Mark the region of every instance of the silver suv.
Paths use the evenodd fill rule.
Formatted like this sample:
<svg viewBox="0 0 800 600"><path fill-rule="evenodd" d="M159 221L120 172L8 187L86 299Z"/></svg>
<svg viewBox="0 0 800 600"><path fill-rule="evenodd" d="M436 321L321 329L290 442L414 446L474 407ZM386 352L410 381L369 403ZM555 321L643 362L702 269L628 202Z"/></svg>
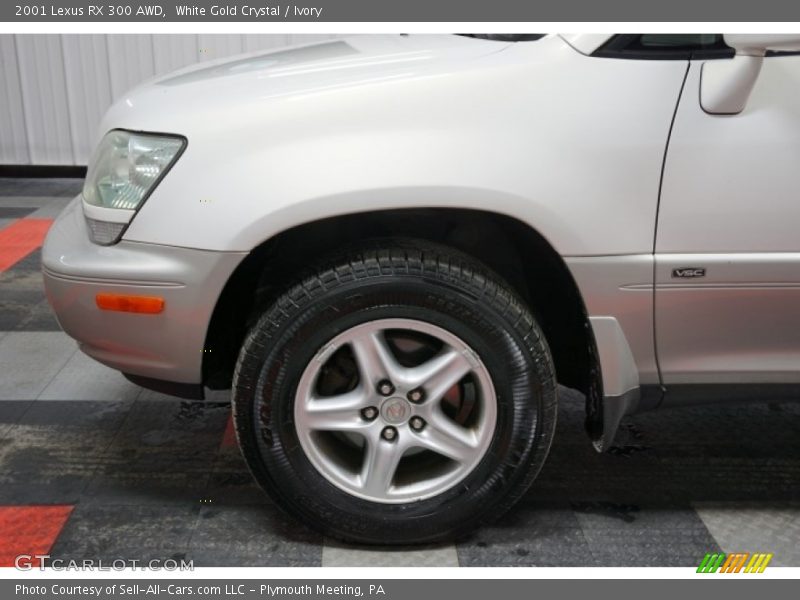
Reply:
<svg viewBox="0 0 800 600"><path fill-rule="evenodd" d="M796 396L800 379L800 201L799 36L644 35L434 36L362 36L197 66L157 79L128 93L107 113L83 191L53 225L43 250L46 291L61 324L86 353L144 386L196 399L205 388L232 389L236 430L242 451L256 479L283 509L333 537L372 543L431 542L457 536L505 512L529 488L547 456L556 424L557 382L585 393L587 435L598 450L608 449L623 414L685 401Z"/></svg>

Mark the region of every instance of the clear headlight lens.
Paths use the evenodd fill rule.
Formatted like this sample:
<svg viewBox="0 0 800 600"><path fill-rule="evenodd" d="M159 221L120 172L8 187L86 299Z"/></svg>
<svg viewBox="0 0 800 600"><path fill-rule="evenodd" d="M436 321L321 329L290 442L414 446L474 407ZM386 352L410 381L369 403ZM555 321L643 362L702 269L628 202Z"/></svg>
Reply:
<svg viewBox="0 0 800 600"><path fill-rule="evenodd" d="M116 243L137 210L177 159L187 142L182 137L159 134L137 133L121 130L111 130L101 141L93 156L83 188L84 211L90 238L97 244L108 245Z"/></svg>
<svg viewBox="0 0 800 600"><path fill-rule="evenodd" d="M83 198L88 204L100 207L135 210L152 190L160 178L169 168L184 146L185 139L161 135L136 133L119 130L113 130L106 135L98 146L89 169L83 190Z"/></svg>

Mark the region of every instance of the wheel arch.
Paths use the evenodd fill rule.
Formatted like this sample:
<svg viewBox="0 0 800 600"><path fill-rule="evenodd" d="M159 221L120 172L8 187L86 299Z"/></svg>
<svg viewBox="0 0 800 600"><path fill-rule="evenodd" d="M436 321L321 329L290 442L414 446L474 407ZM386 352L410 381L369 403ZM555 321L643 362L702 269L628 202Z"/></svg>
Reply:
<svg viewBox="0 0 800 600"><path fill-rule="evenodd" d="M219 297L209 324L203 358L203 382L211 388L228 388L240 344L255 315L267 306L307 265L347 242L390 237L416 238L448 245L476 258L501 275L531 308L539 321L551 349L558 382L586 394L586 431L594 441L603 435L603 385L596 342L581 293L566 264L550 242L533 227L515 218L490 211L454 208L408 208L370 211L324 218L286 229L257 245L233 272Z"/></svg>

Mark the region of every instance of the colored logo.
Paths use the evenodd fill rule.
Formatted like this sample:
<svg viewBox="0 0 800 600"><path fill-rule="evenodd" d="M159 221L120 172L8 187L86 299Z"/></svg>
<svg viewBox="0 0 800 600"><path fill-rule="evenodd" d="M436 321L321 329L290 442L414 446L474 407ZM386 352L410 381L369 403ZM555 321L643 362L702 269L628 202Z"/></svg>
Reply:
<svg viewBox="0 0 800 600"><path fill-rule="evenodd" d="M702 560L696 571L698 573L737 573L741 572L746 573L763 573L766 568L773 557L773 553L732 553L728 554L722 553L707 553Z"/></svg>

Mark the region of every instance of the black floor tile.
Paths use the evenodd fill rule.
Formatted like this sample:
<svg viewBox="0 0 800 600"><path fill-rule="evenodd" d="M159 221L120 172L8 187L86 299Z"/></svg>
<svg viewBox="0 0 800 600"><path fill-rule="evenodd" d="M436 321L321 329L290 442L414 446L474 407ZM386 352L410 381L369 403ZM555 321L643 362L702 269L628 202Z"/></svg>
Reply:
<svg viewBox="0 0 800 600"><path fill-rule="evenodd" d="M794 456L800 455L800 402L768 403L737 403L667 409L634 416L636 424L652 445L658 447L659 453L664 459L672 460L697 457L764 458L790 453Z"/></svg>
<svg viewBox="0 0 800 600"><path fill-rule="evenodd" d="M204 495L216 506L271 504L270 500L266 494L257 484L249 471L244 469L235 471L212 472L208 480Z"/></svg>
<svg viewBox="0 0 800 600"><path fill-rule="evenodd" d="M79 501L94 476L107 463L106 450L131 403L114 402L58 401L34 401L19 419L4 432L0 444L0 504L55 503L73 504Z"/></svg>
<svg viewBox="0 0 800 600"><path fill-rule="evenodd" d="M13 328L17 331L33 331L42 332L44 331L57 332L62 330L49 304L45 298L29 306L27 312L25 312Z"/></svg>
<svg viewBox="0 0 800 600"><path fill-rule="evenodd" d="M181 463L187 465L200 464L209 471L218 454L220 443L231 408L210 403L191 401L143 401L139 400L109 449L109 455L119 456L127 462L152 460L157 465Z"/></svg>
<svg viewBox="0 0 800 600"><path fill-rule="evenodd" d="M208 471L200 466L186 468L183 464L172 468L139 460L138 464L111 463L94 473L81 495L81 504L115 506L156 506L198 504L205 498L209 475Z"/></svg>
<svg viewBox="0 0 800 600"><path fill-rule="evenodd" d="M738 404L675 408L640 414L625 419L611 451L598 455L590 445L583 430L583 407L578 400L567 393L559 408L559 423L551 453L541 473L528 494L529 498L540 501L601 501L624 505L659 506L668 503L687 505L694 501L792 501L800 499L800 403L764 404Z"/></svg>
<svg viewBox="0 0 800 600"><path fill-rule="evenodd" d="M7 401L0 401L0 438L15 425L17 424L19 420L30 407L33 401L28 400L20 401L9 400Z"/></svg>
<svg viewBox="0 0 800 600"><path fill-rule="evenodd" d="M667 461L664 469L665 485L669 485L670 496L676 500L686 502L730 502L759 503L766 504L800 501L800 462L797 455L777 455L773 458L753 458L701 457Z"/></svg>
<svg viewBox="0 0 800 600"><path fill-rule="evenodd" d="M259 504L269 504L270 500L265 493L256 483L246 464L239 448L234 444L220 444L214 460L206 491L206 497L216 505Z"/></svg>
<svg viewBox="0 0 800 600"><path fill-rule="evenodd" d="M45 296L41 271L41 250L36 250L5 271L0 273L0 327L0 331L61 331Z"/></svg>
<svg viewBox="0 0 800 600"><path fill-rule="evenodd" d="M194 434L210 433L221 435L225 428L230 412L229 404L198 401L180 400L171 398L166 400L138 400L122 434L146 442L150 445L157 445L161 443L167 443L177 435L190 437ZM153 432L165 432L162 438Z"/></svg>
<svg viewBox="0 0 800 600"><path fill-rule="evenodd" d="M42 433L57 436L66 428L80 432L92 438L112 439L118 429L127 418L134 405L129 401L59 400L40 400L35 402L20 420L19 426L33 426L42 428Z"/></svg>
<svg viewBox="0 0 800 600"><path fill-rule="evenodd" d="M234 443L226 446L221 445L215 458L214 466L214 470L218 472L234 472L248 469L238 445Z"/></svg>
<svg viewBox="0 0 800 600"><path fill-rule="evenodd" d="M38 428L14 426L0 441L0 465L0 504L18 504L39 503L72 504L79 500L99 465L103 464L103 435L90 436L80 431L43 432Z"/></svg>
<svg viewBox="0 0 800 600"><path fill-rule="evenodd" d="M36 210L36 207L4 207L0 206L0 219L17 219L22 218L28 215Z"/></svg>
<svg viewBox="0 0 800 600"><path fill-rule="evenodd" d="M0 300L0 331L13 331L18 329L23 322L30 315L32 305L38 301L38 295L33 295L10 292L5 294L2 300ZM24 300L25 295L32 297L32 300L28 301Z"/></svg>
<svg viewBox="0 0 800 600"><path fill-rule="evenodd" d="M189 547L200 509L199 505L192 504L183 506L102 506L79 503L75 508L50 553L53 559L73 560L92 559L108 562L120 559L135 559L143 561L173 559L178 560L184 557Z"/></svg>
<svg viewBox="0 0 800 600"><path fill-rule="evenodd" d="M87 489L84 498L85 502L113 504L175 504L199 502L206 497L208 484L230 410L229 406L200 402L161 400L138 401L106 451L104 464L98 470Z"/></svg>
<svg viewBox="0 0 800 600"><path fill-rule="evenodd" d="M77 195L81 190L83 186L83 179L53 178L0 178L0 196L47 196L68 197Z"/></svg>
<svg viewBox="0 0 800 600"><path fill-rule="evenodd" d="M0 285L5 293L10 290L17 290L29 292L37 291L41 293L43 299L44 295L43 279L41 271L41 250L40 248L33 251L17 262L10 268L5 271L0 273Z"/></svg>

